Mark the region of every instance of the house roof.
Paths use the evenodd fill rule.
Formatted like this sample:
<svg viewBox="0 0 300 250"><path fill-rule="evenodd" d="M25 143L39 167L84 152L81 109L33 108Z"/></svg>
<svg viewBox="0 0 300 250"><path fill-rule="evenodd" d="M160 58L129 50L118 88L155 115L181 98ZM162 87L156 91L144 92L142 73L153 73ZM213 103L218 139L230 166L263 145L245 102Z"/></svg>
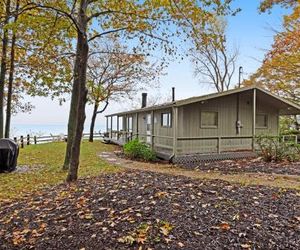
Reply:
<svg viewBox="0 0 300 250"><path fill-rule="evenodd" d="M179 100L172 102L168 102L163 104L151 106L143 108L122 112L106 115L106 117L115 116L120 116L128 114L132 114L137 113L163 109L174 107L178 107L190 104L204 101L208 100L222 97L235 94L240 93L246 92L254 89L258 90L258 95L263 99L267 98L271 103L279 107L279 115L293 115L300 114L300 106L292 102L278 96L260 87L256 86L250 86L248 87L243 87L230 90L218 93L216 93L200 96L191 97L186 99Z"/></svg>

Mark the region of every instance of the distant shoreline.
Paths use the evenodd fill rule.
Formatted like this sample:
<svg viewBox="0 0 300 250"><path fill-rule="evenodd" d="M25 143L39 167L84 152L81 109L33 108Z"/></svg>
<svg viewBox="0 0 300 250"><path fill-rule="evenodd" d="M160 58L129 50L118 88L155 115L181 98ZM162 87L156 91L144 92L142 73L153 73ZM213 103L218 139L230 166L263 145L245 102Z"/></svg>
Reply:
<svg viewBox="0 0 300 250"><path fill-rule="evenodd" d="M28 134L32 136L57 135L63 134L67 134L67 125L57 124L12 124L11 129L10 136L11 138L16 137L18 137L22 135L24 136ZM106 129L102 127L98 125L99 126L95 126L95 130L93 131L100 132L98 131L104 132L105 130ZM88 123L86 127L85 125L84 133L89 133L89 125Z"/></svg>

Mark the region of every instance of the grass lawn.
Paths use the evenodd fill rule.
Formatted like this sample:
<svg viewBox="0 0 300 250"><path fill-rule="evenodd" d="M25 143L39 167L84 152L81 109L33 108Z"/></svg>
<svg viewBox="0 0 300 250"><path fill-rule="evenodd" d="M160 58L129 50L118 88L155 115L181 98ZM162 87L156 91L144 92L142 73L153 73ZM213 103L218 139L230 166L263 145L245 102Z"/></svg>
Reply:
<svg viewBox="0 0 300 250"><path fill-rule="evenodd" d="M0 200L12 199L21 197L25 193L32 192L48 185L54 185L62 182L65 180L67 173L61 169L63 163L66 143L62 142L54 142L56 143L51 143L36 145L31 145L21 149L18 161L18 166L27 166L30 171L7 173L0 174ZM103 172L111 172L118 171L118 168L110 165L96 156L102 151L110 151L114 150L114 147L110 145L104 144L98 141L91 143L84 141L81 148L81 156L79 172L79 177L96 176Z"/></svg>

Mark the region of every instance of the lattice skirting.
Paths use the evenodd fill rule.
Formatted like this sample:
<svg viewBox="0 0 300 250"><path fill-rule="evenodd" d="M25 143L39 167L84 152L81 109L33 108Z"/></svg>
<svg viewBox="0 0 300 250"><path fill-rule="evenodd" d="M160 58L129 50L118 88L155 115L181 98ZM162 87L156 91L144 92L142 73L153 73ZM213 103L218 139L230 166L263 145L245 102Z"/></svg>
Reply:
<svg viewBox="0 0 300 250"><path fill-rule="evenodd" d="M186 165L192 166L196 166L201 163L206 162L216 161L223 160L231 160L243 158L250 158L255 157L258 155L254 152L250 151L244 151L240 152L229 152L217 154L216 153L208 154L197 154L189 155L177 156L172 159L173 164L183 165L188 164Z"/></svg>

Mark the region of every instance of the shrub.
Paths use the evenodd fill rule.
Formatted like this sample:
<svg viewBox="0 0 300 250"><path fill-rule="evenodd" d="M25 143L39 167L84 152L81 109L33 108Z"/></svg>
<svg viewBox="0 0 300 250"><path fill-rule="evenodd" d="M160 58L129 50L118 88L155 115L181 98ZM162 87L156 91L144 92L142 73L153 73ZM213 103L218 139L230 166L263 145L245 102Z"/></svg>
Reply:
<svg viewBox="0 0 300 250"><path fill-rule="evenodd" d="M149 147L149 145L143 142L141 142L137 139L135 139L125 144L123 150L124 148L124 154L128 157L132 159L141 159L147 161L153 161L156 159L156 155L154 151Z"/></svg>
<svg viewBox="0 0 300 250"><path fill-rule="evenodd" d="M258 136L256 141L260 149L261 153L262 156L265 161L269 162L273 161L278 162L285 160L292 161L299 161L300 159L300 146L294 143L281 141L281 137L277 136Z"/></svg>

